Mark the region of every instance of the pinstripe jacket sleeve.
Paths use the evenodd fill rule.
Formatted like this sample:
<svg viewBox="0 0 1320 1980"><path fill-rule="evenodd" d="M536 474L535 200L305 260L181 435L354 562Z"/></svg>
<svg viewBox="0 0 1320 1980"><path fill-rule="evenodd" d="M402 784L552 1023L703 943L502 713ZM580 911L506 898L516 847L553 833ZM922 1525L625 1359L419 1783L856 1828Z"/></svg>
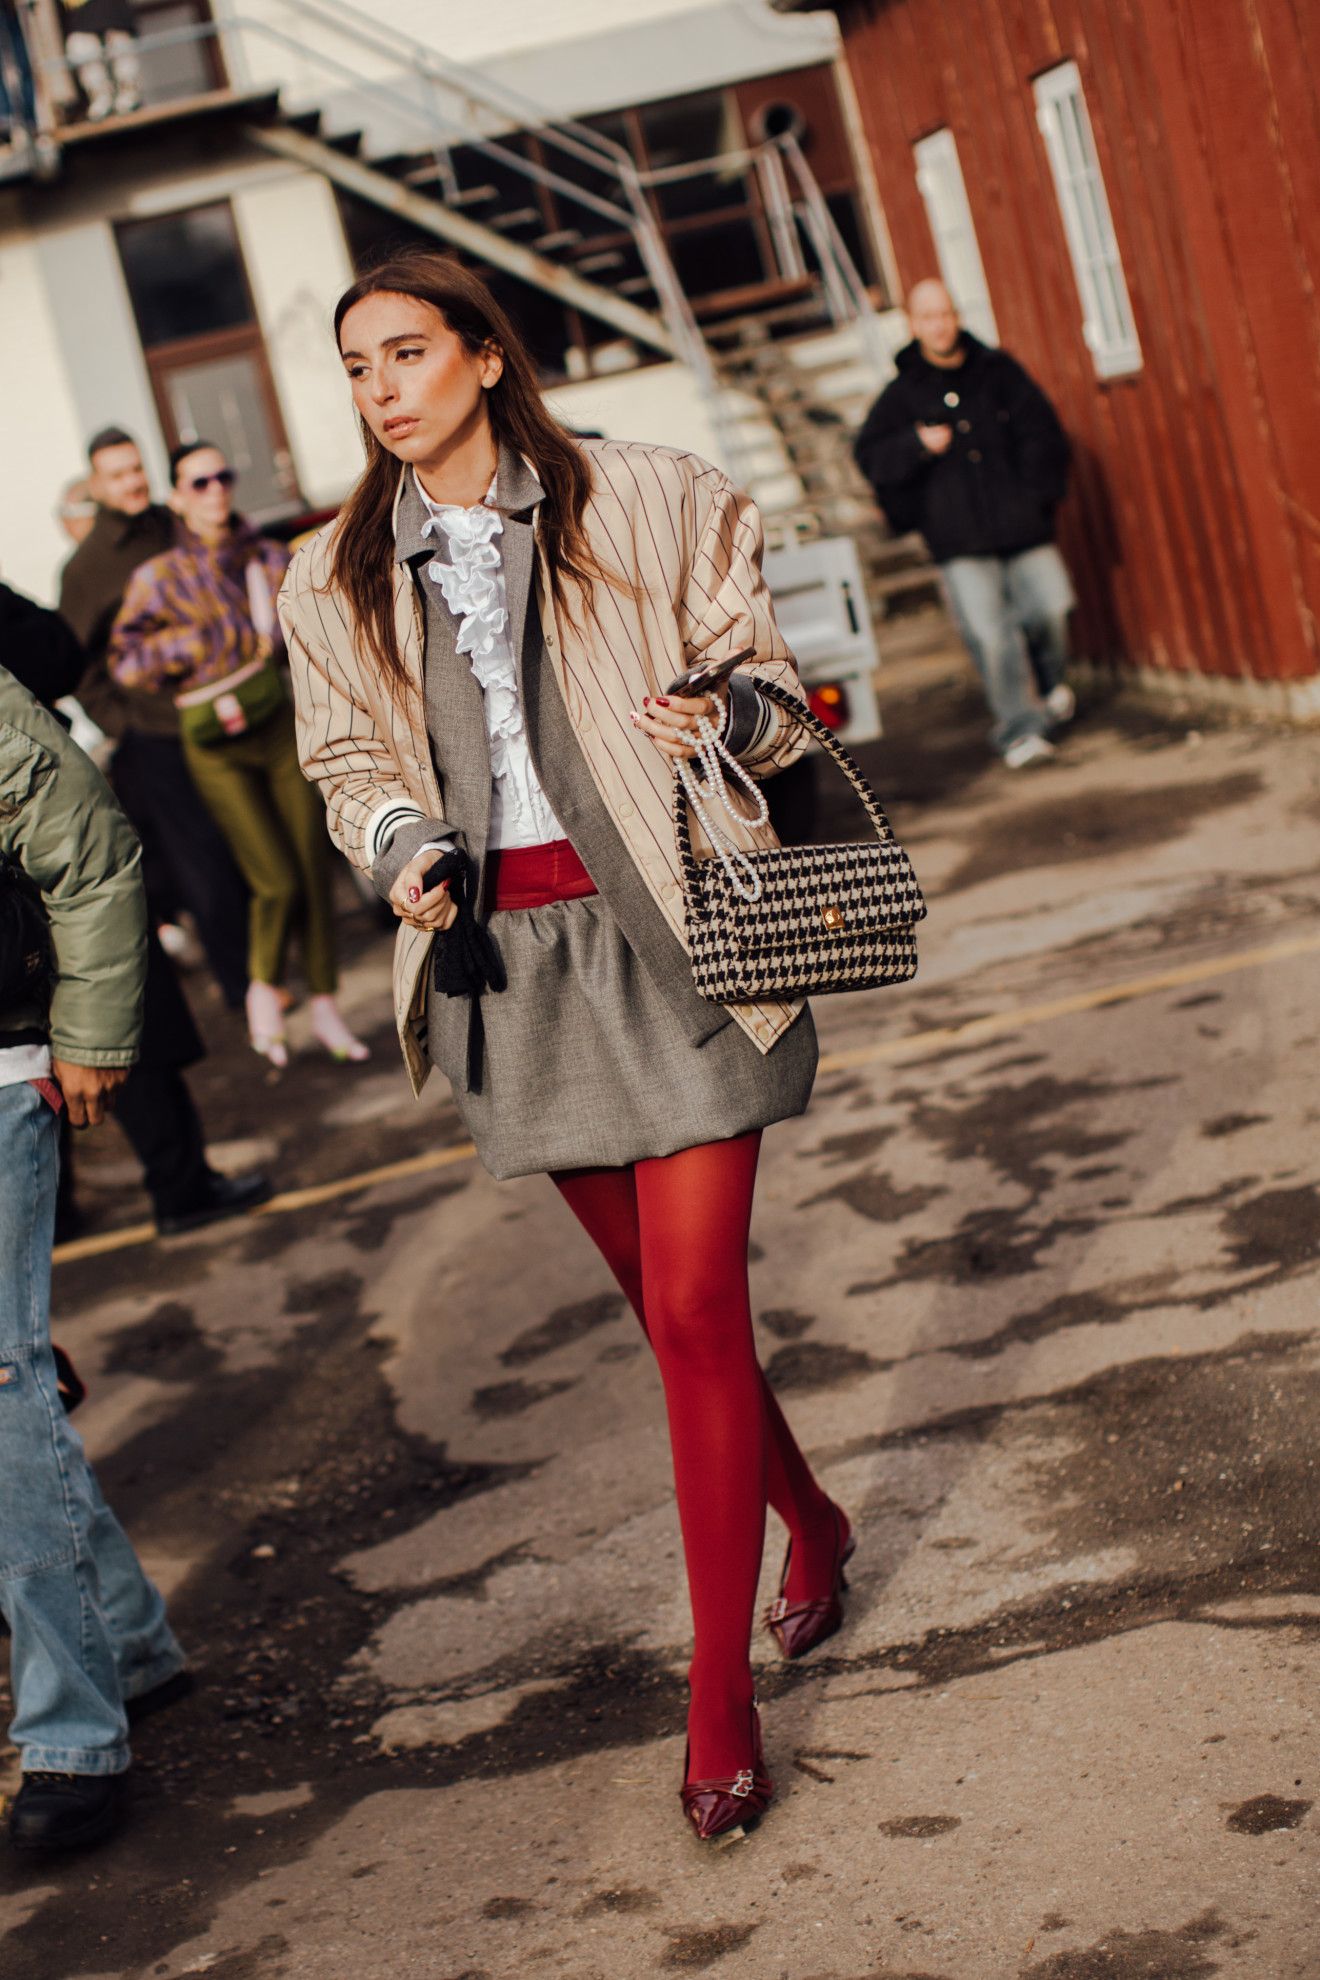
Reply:
<svg viewBox="0 0 1320 1980"><path fill-rule="evenodd" d="M433 836L445 836L451 829L439 814L439 790L426 791L436 801L429 812L414 794L434 781L411 758L415 751L414 733L383 692L374 708L367 698L367 676L337 598L323 584L327 545L319 536L297 553L280 594L279 611L293 681L299 755L304 774L323 791L330 837L352 864L369 872L398 829L425 821Z"/></svg>
<svg viewBox="0 0 1320 1980"><path fill-rule="evenodd" d="M751 647L755 655L730 679L731 707L725 743L752 773L762 778L789 766L807 747L807 731L754 691L752 677L759 674L803 699L795 664L776 623L772 602L762 574L763 529L758 507L723 475L709 469L698 484L698 537L681 600L679 620L686 648L694 658L717 658Z"/></svg>

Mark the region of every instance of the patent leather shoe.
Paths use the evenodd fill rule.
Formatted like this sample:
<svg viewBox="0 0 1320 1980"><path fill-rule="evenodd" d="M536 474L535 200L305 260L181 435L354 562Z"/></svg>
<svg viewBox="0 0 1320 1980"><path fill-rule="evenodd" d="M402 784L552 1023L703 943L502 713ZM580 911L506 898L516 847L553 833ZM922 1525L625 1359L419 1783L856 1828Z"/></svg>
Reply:
<svg viewBox="0 0 1320 1980"><path fill-rule="evenodd" d="M774 1785L765 1768L759 1714L754 1703L751 1709L752 1765L729 1778L692 1781L687 1778L690 1750L685 1755L685 1778L680 1792L683 1809L699 1840L711 1840L737 1827L747 1827L760 1818L773 1799Z"/></svg>
<svg viewBox="0 0 1320 1980"><path fill-rule="evenodd" d="M791 1541L785 1555L778 1596L765 1613L766 1626L779 1644L782 1655L789 1660L799 1659L838 1631L843 1621L844 1607L843 1598L848 1585L845 1569L855 1550L856 1539L839 1507L831 1506L835 1529L834 1569L831 1586L827 1596L790 1604L785 1596L791 1553Z"/></svg>

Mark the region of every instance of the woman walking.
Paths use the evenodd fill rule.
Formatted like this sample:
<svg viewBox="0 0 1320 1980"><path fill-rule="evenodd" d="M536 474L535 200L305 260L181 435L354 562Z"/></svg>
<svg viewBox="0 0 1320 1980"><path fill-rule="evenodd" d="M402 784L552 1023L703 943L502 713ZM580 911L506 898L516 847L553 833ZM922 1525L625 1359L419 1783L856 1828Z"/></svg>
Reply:
<svg viewBox="0 0 1320 1980"><path fill-rule="evenodd" d="M797 728L738 671L718 696L666 696L665 686L691 662L754 651L757 671L796 691L796 676L761 578L758 514L713 466L664 448L573 440L544 410L527 350L483 283L447 259L412 255L380 266L341 297L335 326L367 452L367 468L339 518L297 556L282 594L304 769L325 790L331 833L399 914L395 1018L415 1090L435 1064L446 1073L484 1163L497 1178L547 1171L607 1261L645 1327L663 1376L694 1624L684 1808L702 1838L758 1815L770 1800L748 1654L768 1498L790 1530L784 1582L771 1618L785 1655L800 1655L838 1627L850 1529L799 1451L756 1361L747 1284L748 1233L761 1129L806 1108L817 1058L809 1013L773 1002L722 1009L696 996L683 936L682 890L670 808L674 760L690 756L697 718L722 714L726 747L757 777L798 754ZM480 952L488 919L490 995L450 996L452 943ZM428 884L428 871L455 844L468 862L457 880ZM744 846L773 845L771 832L738 820Z"/></svg>
<svg viewBox="0 0 1320 1980"><path fill-rule="evenodd" d="M220 449L200 439L176 448L171 458L171 505L181 520L178 546L141 566L130 580L111 638L107 664L124 687L170 692L179 711L184 750L191 776L228 842L250 890L247 1011L252 1047L279 1068L289 1061L284 1031L286 961L292 933L300 932L313 1032L334 1059L360 1061L370 1056L338 1011L332 899L323 809L300 772L293 712L276 659L280 640L274 600L290 561L282 545L260 535L232 510L233 471Z"/></svg>

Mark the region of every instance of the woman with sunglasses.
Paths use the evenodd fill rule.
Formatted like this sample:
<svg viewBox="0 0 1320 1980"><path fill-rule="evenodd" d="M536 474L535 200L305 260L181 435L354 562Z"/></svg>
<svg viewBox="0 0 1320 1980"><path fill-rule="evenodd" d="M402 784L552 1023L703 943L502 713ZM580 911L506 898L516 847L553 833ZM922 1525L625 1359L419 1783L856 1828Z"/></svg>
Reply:
<svg viewBox="0 0 1320 1980"><path fill-rule="evenodd" d="M726 746L754 776L767 776L799 754L801 729L755 688L754 673L801 691L760 573L761 528L755 507L712 465L667 447L576 440L546 412L529 352L483 282L453 261L427 254L383 263L341 297L334 324L368 462L338 518L298 553L281 597L306 772L325 790L331 834L391 903L401 922L395 964L396 1026L416 1091L434 1064L446 1074L484 1164L497 1178L547 1172L630 1299L657 1356L664 1385L694 1625L683 1808L702 1839L758 1816L770 1800L748 1652L769 1498L791 1538L781 1591L768 1620L784 1656L803 1655L838 1627L850 1525L812 1475L757 1364L748 1285L749 1221L762 1128L806 1108L817 1060L811 1017L796 1004L708 1005L693 989L671 805L675 759L691 757L696 719L721 715ZM737 658L742 664L717 695L666 692L691 664ZM494 967L487 995L452 995L456 941ZM430 876L445 847L461 851L462 927L451 881ZM776 843L750 810L729 826L746 848Z"/></svg>
<svg viewBox="0 0 1320 1980"><path fill-rule="evenodd" d="M323 808L300 773L292 707L277 662L281 641L274 602L289 562L285 547L260 535L232 509L233 471L219 447L198 439L173 450L170 503L180 521L177 546L134 572L112 633L108 658L111 673L124 687L171 693L178 709L184 749L193 780L231 847L250 889L247 1015L252 1047L277 1068L288 1064L284 1017L289 1000L284 985L290 938L299 931L313 1032L330 1055L340 1061L365 1060L369 1049L351 1033L338 1008L331 885Z"/></svg>

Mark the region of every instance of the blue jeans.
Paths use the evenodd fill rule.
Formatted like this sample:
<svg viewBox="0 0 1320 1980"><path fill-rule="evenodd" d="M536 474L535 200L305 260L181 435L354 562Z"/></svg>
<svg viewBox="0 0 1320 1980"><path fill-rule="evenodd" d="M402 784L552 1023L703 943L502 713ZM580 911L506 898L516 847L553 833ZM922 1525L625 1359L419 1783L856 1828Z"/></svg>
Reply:
<svg viewBox="0 0 1320 1980"><path fill-rule="evenodd" d="M162 1597L145 1575L128 1540L102 1498L80 1441L59 1400L49 1329L51 1264L58 1156L58 1116L33 1085L0 1086L0 1409L0 1605L11 1634L11 1685L15 1709L10 1731L25 1770L97 1774L121 1773L129 1763L125 1701L151 1690L183 1666L183 1655L169 1627Z"/></svg>
<svg viewBox="0 0 1320 1980"><path fill-rule="evenodd" d="M952 612L982 681L994 719L991 741L1001 754L1028 735L1043 735L1050 722L1039 698L1063 681L1069 657L1068 615L1076 601L1066 567L1056 547L1050 543L1010 557L961 557L939 565Z"/></svg>

